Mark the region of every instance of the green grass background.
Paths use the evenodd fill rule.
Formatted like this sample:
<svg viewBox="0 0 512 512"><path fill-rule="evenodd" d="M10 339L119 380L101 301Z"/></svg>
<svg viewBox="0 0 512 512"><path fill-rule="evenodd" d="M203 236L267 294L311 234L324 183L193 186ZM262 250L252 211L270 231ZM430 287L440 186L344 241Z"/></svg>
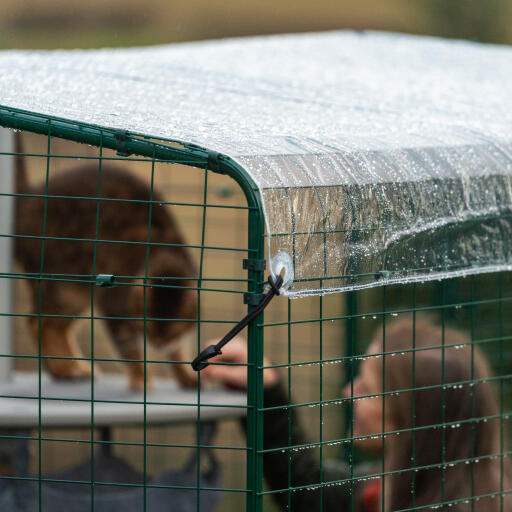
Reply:
<svg viewBox="0 0 512 512"><path fill-rule="evenodd" d="M286 32L296 32L347 28L389 30L482 40L491 42L512 43L512 0L317 0L313 2L309 0L197 0L193 1L149 0L142 2L135 0L0 0L0 48L63 48L144 45L213 38Z"/></svg>

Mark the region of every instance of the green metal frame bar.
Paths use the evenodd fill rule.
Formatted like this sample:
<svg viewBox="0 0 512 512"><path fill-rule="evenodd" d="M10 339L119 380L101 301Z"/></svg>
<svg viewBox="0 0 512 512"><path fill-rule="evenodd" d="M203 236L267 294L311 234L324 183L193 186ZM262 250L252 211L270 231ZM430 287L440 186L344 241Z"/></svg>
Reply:
<svg viewBox="0 0 512 512"><path fill-rule="evenodd" d="M260 314L248 327L247 449L247 511L254 512L262 509L263 484L263 351L263 314ZM0 106L0 126L17 130L22 130L95 146L119 150L120 145L116 135L118 130L28 112L7 107ZM155 142L145 135L129 132L123 132L123 152L166 162L183 164L201 169L209 169L209 152L204 148L174 140L164 139L164 143ZM236 181L245 195L248 207L248 252L252 258L264 259L264 236L265 228L262 204L259 189L247 172L236 162L226 155L218 154L216 172L227 175ZM259 294L263 292L264 273L260 270L248 269L248 293ZM248 305L249 313L255 306Z"/></svg>

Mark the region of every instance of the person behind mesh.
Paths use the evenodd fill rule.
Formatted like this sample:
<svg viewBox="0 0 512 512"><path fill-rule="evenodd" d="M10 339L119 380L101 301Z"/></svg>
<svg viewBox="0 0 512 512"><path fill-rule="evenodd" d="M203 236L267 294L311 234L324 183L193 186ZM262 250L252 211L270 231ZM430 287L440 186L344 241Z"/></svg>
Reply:
<svg viewBox="0 0 512 512"><path fill-rule="evenodd" d="M353 399L353 434L355 446L378 454L385 461L362 475L359 467L352 468L340 461L324 461L321 468L314 450L287 451L287 446L306 445L308 441L294 408L291 408L290 433L288 408L278 408L289 404L288 394L276 368L264 369L264 406L277 408L264 413L264 450L273 450L264 456L264 473L269 486L276 492L273 496L284 511L289 506L296 512L352 510L362 512L439 509L457 512L512 512L510 471L502 419L488 364L478 346L470 343L467 335L453 329L436 325L431 318L422 318L418 315L415 321L393 320L378 330L369 347L357 378L343 389L342 396L349 401ZM247 366L212 365L203 370L204 377L238 389L247 388ZM215 362L247 363L246 343L239 337L226 346ZM286 491L290 488L301 488L293 492Z"/></svg>

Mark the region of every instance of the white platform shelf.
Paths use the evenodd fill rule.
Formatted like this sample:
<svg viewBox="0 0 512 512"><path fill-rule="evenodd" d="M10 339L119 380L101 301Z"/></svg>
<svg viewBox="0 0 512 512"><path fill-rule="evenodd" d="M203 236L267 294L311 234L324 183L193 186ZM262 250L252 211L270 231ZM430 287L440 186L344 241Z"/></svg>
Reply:
<svg viewBox="0 0 512 512"><path fill-rule="evenodd" d="M144 421L144 393L135 393L128 389L126 378L122 375L101 375L94 382L94 403L91 402L91 381L56 381L44 373L41 377L41 426L46 427L91 427L92 407L94 407L94 426L105 427L120 425L142 425ZM210 389L201 390L199 405L197 389L184 389L179 387L177 383L169 379L153 379L152 390L146 393L146 422L151 425L195 422L200 414L201 421L220 418L245 416L246 412L246 394L242 392ZM39 425L39 382L38 375L34 373L13 372L9 381L0 382L0 428L33 428Z"/></svg>

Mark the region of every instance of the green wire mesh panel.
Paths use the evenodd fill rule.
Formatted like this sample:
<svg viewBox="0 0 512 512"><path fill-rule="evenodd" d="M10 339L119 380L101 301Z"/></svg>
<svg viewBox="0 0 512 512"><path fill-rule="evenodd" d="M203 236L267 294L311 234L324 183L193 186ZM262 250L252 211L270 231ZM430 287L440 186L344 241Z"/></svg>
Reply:
<svg viewBox="0 0 512 512"><path fill-rule="evenodd" d="M4 508L21 499L28 510L50 510L56 492L68 492L74 504L84 498L87 510L99 512L108 498L118 509L122 493L134 510L311 511L511 510L509 458L511 274L505 273L387 287L292 300L277 299L247 329L248 363L214 363L246 366L249 386L246 393L191 379L189 363L202 347L220 338L258 302L264 289L264 231L259 193L241 167L200 149L25 113L1 110L0 125L24 130L22 160L30 187L18 182L16 191L1 192L1 200L14 198L16 218L32 211L33 232L21 230L19 219L2 238L14 240L18 264L0 276L15 287L15 302L0 313L15 322L16 344L1 354L12 366L11 379L0 383L2 415L0 495L12 500ZM94 170L75 173L79 191L57 191L54 184L85 164ZM143 196L132 195L128 175L144 184ZM172 255L174 272L166 272L156 255ZM77 226L75 219L92 210L87 230ZM113 189L109 189L110 166L121 168ZM31 267L18 251L31 246ZM52 267L54 260L64 262L61 269ZM165 234L174 222L174 235ZM124 271L114 270L126 260Z"/></svg>
<svg viewBox="0 0 512 512"><path fill-rule="evenodd" d="M511 373L510 342L510 273L482 276L376 289L288 302L287 308L277 304L266 314L264 326L267 367L278 367L281 373L281 386L265 394L263 464L269 485L263 493L265 505L276 510L422 510L439 509L468 511L509 510L511 493L509 440Z"/></svg>
<svg viewBox="0 0 512 512"><path fill-rule="evenodd" d="M0 383L2 465L0 473L0 501L6 509L49 510L63 502L61 509L98 510L256 510L256 475L255 354L251 354L249 392L227 390L202 380L190 367L191 360L210 339L218 340L247 313L243 294L261 292L261 272L244 270L244 259L261 259L263 243L261 213L249 180L238 184L228 176L208 170L208 155L204 151L30 114L2 111L1 125L18 129L23 147L2 152L12 156L18 175L24 166L27 184L18 176L14 190L1 191L1 200L14 198L15 221L12 230L1 234L15 245L15 266L2 274L2 282L14 283L14 301L3 306L2 317L14 320L16 339L12 351L3 349L2 360L9 360L10 376ZM246 334L254 347L259 332L253 324ZM241 422L247 416L247 436Z"/></svg>

